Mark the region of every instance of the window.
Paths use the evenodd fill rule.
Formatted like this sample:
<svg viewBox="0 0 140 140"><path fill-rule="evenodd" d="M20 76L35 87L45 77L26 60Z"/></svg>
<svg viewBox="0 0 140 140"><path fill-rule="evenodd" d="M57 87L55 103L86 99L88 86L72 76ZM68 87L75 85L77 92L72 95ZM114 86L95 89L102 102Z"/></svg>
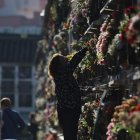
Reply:
<svg viewBox="0 0 140 140"><path fill-rule="evenodd" d="M19 94L21 93L28 94L26 93L33 94L31 93L32 91L32 83L29 81L20 81L18 87Z"/></svg>
<svg viewBox="0 0 140 140"><path fill-rule="evenodd" d="M22 107L32 107L32 95L30 93L29 95L25 94L20 94L19 97L19 106Z"/></svg>
<svg viewBox="0 0 140 140"><path fill-rule="evenodd" d="M15 75L15 70L14 66L3 66L2 69L2 78L5 79L14 79Z"/></svg>
<svg viewBox="0 0 140 140"><path fill-rule="evenodd" d="M10 98L12 102L12 106L16 108L14 109L19 109L23 108L25 112L30 109L33 108L33 99L34 99L32 94L33 88L32 73L32 66L26 65L13 65L8 64L10 65L4 65L0 66L1 70L0 77L1 77L0 81L1 85L0 89L1 91L1 98L6 97Z"/></svg>
<svg viewBox="0 0 140 140"><path fill-rule="evenodd" d="M19 75L18 73L19 77L19 78L23 79L27 78L31 78L32 76L32 69L31 68L33 67L29 66L19 66Z"/></svg>
<svg viewBox="0 0 140 140"><path fill-rule="evenodd" d="M22 107L32 107L32 82L30 81L19 81L18 87L19 99L19 106Z"/></svg>
<svg viewBox="0 0 140 140"><path fill-rule="evenodd" d="M29 116L30 112L28 111L21 111L19 112L22 117L22 119L23 117L25 122L29 122Z"/></svg>
<svg viewBox="0 0 140 140"><path fill-rule="evenodd" d="M6 92L10 93L14 93L15 89L15 86L14 81L2 81L2 88L1 86L2 93L8 93Z"/></svg>

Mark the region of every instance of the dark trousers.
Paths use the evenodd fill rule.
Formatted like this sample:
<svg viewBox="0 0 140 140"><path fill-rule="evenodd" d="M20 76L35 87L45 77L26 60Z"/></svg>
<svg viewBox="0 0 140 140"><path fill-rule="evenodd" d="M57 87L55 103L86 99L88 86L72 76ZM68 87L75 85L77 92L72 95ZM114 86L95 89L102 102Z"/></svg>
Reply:
<svg viewBox="0 0 140 140"><path fill-rule="evenodd" d="M60 125L63 131L64 139L65 140L77 140L78 124L79 119L80 115L80 111L77 111L73 110L75 111L62 112L58 112L58 117Z"/></svg>

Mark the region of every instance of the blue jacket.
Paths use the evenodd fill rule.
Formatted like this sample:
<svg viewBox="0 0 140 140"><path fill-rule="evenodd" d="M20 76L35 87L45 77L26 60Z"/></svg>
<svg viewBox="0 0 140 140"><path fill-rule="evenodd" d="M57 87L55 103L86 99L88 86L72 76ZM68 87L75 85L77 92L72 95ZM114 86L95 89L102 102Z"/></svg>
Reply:
<svg viewBox="0 0 140 140"><path fill-rule="evenodd" d="M20 130L22 130L25 126L25 124L23 120L20 115L16 112L10 109L11 108L7 108L3 110L2 120L4 121L4 125L2 126L1 135L2 139L17 139L17 136Z"/></svg>

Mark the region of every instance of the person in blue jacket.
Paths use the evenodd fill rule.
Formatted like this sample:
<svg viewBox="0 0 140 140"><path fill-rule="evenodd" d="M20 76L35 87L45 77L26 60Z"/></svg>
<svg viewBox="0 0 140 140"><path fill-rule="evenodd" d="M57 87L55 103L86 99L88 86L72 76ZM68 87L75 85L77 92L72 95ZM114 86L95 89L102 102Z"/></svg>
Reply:
<svg viewBox="0 0 140 140"><path fill-rule="evenodd" d="M21 116L17 112L12 110L11 107L11 100L8 98L2 98L0 102L1 103L2 115L3 124L1 130L1 139L4 140L8 139L9 140L17 140L19 132L25 127L25 123Z"/></svg>
<svg viewBox="0 0 140 140"><path fill-rule="evenodd" d="M79 119L81 111L81 99L82 91L79 86L76 80L73 75L74 71L78 65L85 56L88 49L85 47L75 54L69 62L67 58L67 57L64 56L60 54L55 54L50 62L49 68L49 72L50 74L53 78L55 85L55 91L57 99L57 105L58 119L61 127L63 131L64 139L65 140L77 140L78 124Z"/></svg>

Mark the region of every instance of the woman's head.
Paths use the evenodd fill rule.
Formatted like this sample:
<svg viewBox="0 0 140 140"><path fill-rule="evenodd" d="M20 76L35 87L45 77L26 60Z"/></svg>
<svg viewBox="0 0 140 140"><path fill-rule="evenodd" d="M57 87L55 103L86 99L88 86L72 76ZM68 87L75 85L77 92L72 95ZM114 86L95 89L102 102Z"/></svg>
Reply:
<svg viewBox="0 0 140 140"><path fill-rule="evenodd" d="M62 69L64 67L65 67L68 61L68 59L64 56L60 54L57 54L53 55L53 56L50 62L49 67L49 74L53 77L59 73Z"/></svg>

